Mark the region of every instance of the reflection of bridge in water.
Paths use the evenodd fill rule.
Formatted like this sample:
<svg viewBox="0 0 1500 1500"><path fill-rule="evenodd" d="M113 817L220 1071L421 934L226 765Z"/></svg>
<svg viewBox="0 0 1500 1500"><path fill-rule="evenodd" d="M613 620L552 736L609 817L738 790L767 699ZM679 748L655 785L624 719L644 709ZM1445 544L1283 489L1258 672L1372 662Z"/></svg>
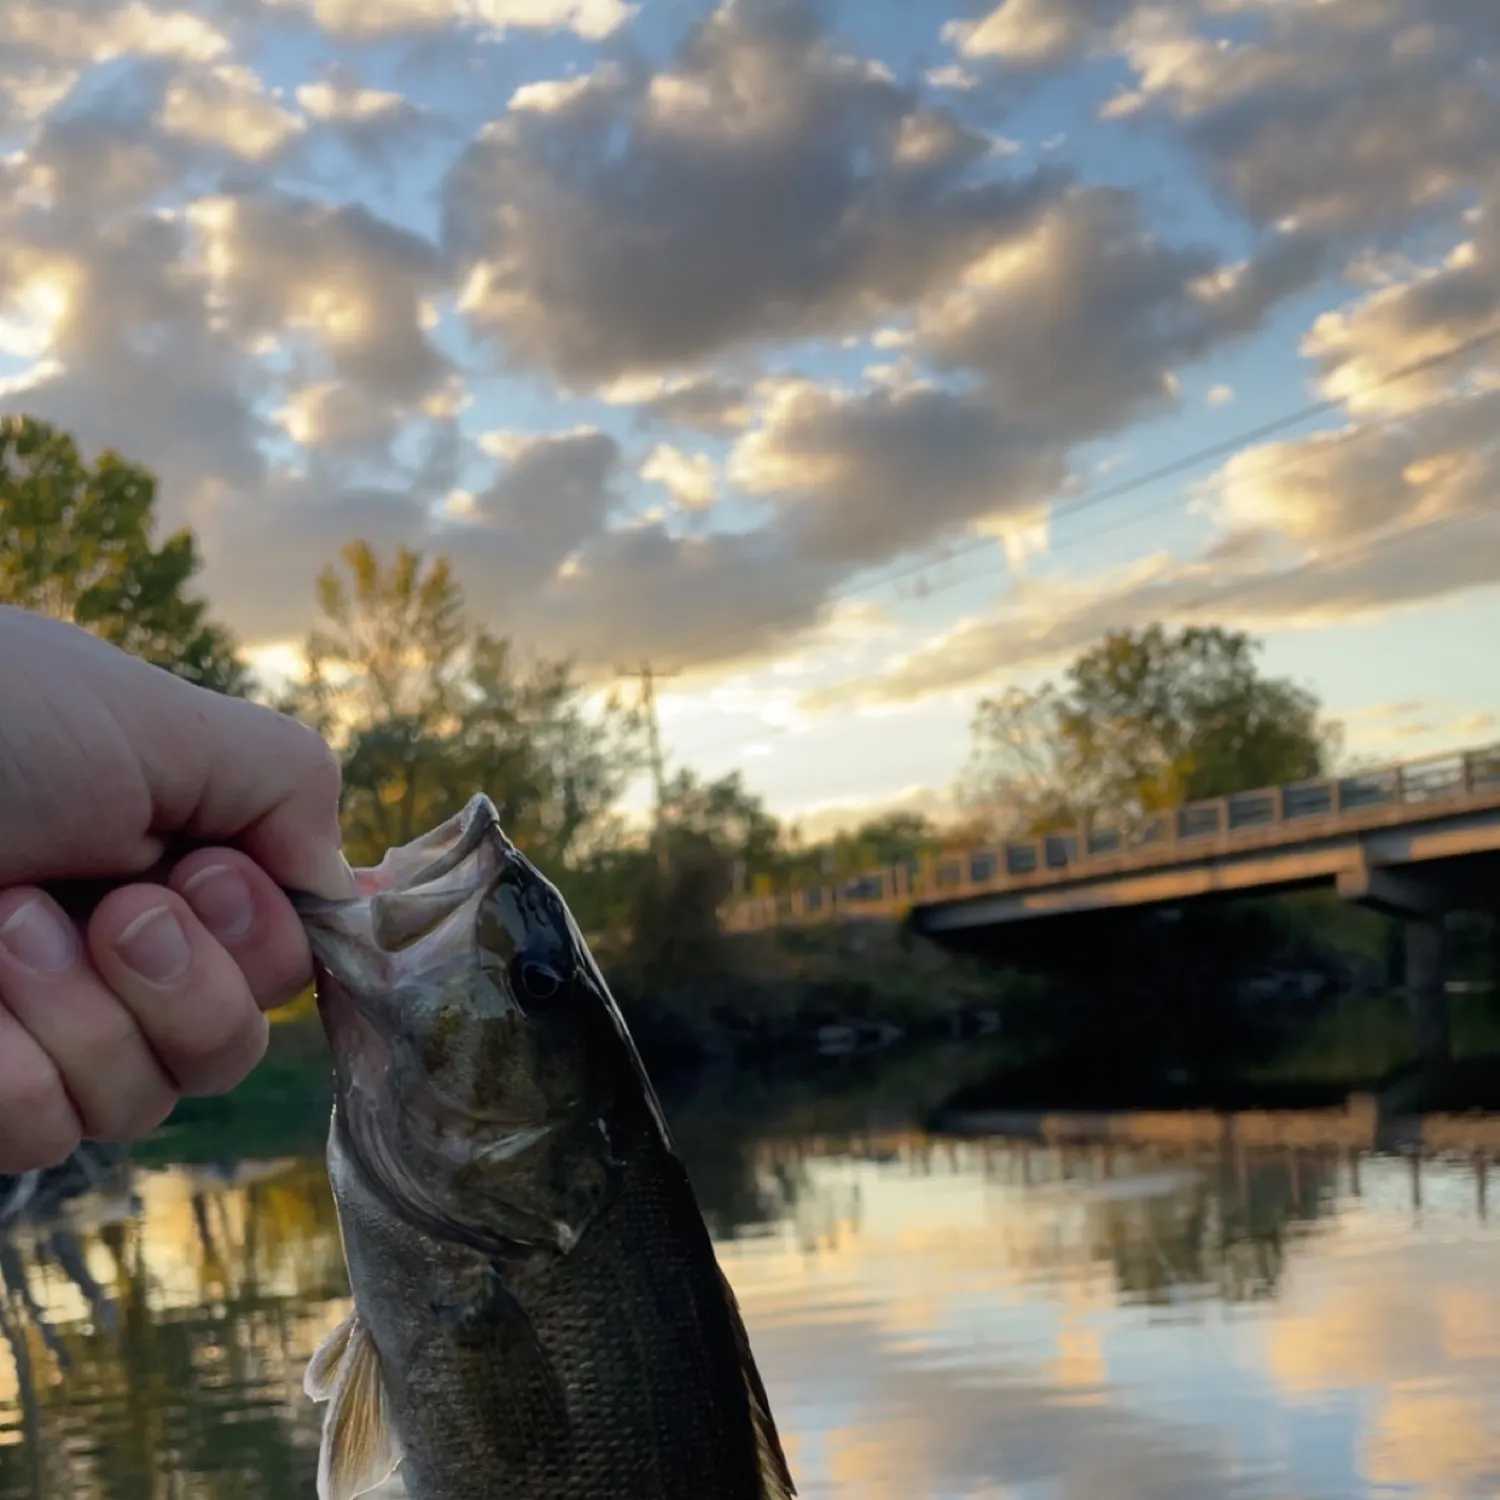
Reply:
<svg viewBox="0 0 1500 1500"><path fill-rule="evenodd" d="M916 931L942 944L1002 953L1004 932L1021 924L1123 910L1174 907L1190 901L1331 886L1347 898L1407 922L1407 982L1417 1012L1421 1050L1435 1056L1448 1048L1443 979L1443 919L1455 910L1500 911L1500 745L1340 777L1295 783L1185 805L1130 825L1098 823L1070 832L950 852L867 873L843 884L727 902L721 917L728 932L866 919L910 920Z"/></svg>

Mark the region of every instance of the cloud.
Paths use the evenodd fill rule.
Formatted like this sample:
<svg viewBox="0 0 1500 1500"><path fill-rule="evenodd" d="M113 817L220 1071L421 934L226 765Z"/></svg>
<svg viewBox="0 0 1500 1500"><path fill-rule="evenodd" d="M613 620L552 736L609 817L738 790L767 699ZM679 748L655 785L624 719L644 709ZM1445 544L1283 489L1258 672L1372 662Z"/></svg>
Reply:
<svg viewBox="0 0 1500 1500"><path fill-rule="evenodd" d="M221 57L230 49L229 39L206 20L184 9L151 5L138 0L110 4L110 0L8 0L0 9L0 129L35 121L66 99L87 68L121 58L168 59L204 64Z"/></svg>
<svg viewBox="0 0 1500 1500"><path fill-rule="evenodd" d="M194 504L222 486L254 486L265 472L253 402L265 388L264 378L242 364L238 347L218 325L211 309L208 283L192 267L185 224L179 219L137 215L91 225L86 235L45 216L33 219L21 211L0 237L0 308L30 299L46 310L31 351L39 361L25 379L10 389L0 406L52 419L75 433L87 449L108 445L147 460L162 478L165 518L181 520Z"/></svg>
<svg viewBox="0 0 1500 1500"><path fill-rule="evenodd" d="M1350 623L1500 584L1500 509L1489 506L1389 530L1344 548L1271 562L1256 550L1236 567L1213 551L1183 564L1163 554L1075 581L1021 579L993 616L964 620L893 663L880 676L819 693L808 712L903 702L1001 680L1007 675L1057 667L1113 629L1139 628L1152 622L1213 623L1259 632Z"/></svg>
<svg viewBox="0 0 1500 1500"><path fill-rule="evenodd" d="M166 132L253 161L263 161L282 149L302 127L301 119L270 96L256 73L239 64L223 64L205 69L182 73L169 84L163 102L159 123Z"/></svg>
<svg viewBox="0 0 1500 1500"><path fill-rule="evenodd" d="M1314 360L1322 392L1359 413L1394 414L1416 410L1463 382L1494 383L1495 335L1500 334L1500 185L1500 180L1471 216L1472 233L1437 264L1418 269L1347 306L1318 317L1304 343L1304 352ZM1396 380L1391 378L1409 364L1430 359L1429 368ZM1444 357L1459 349L1457 358Z"/></svg>
<svg viewBox="0 0 1500 1500"><path fill-rule="evenodd" d="M1202 355L1222 340L1252 332L1270 307L1311 280L1321 264L1320 247L1298 236L1273 237L1248 262L1228 267L1208 248L1172 248L1148 233L1134 195L1118 189L1088 188L1071 191L1049 206L1030 228L972 264L951 291L931 296L917 312L918 349L940 366L977 371L1008 418L1057 443L1093 436L1176 399L1175 365Z"/></svg>
<svg viewBox="0 0 1500 1500"><path fill-rule="evenodd" d="M1495 381L1493 334L1500 333L1500 248L1495 201L1486 196L1468 216L1467 236L1428 265L1415 265L1315 321L1303 344L1323 395L1345 403L1347 422L1299 439L1260 444L1233 454L1199 490L1200 512L1216 526L1216 536L1196 555L1181 561L1165 553L1079 581L1057 576L1020 581L994 615L960 623L894 663L886 676L822 695L818 707L890 702L959 689L1013 671L1054 665L1111 630L1160 620L1215 620L1252 629L1307 628L1360 619L1500 585L1500 381ZM1017 367L1046 371L1042 355L1027 361L1025 340ZM1025 410L1026 390L1018 379L1008 408ZM1433 361L1416 375L1391 378L1423 358ZM1107 340L1100 387L1109 390Z"/></svg>
<svg viewBox="0 0 1500 1500"><path fill-rule="evenodd" d="M1232 404L1235 399L1235 393L1232 387L1223 383L1215 383L1205 394L1205 404L1214 407Z"/></svg>
<svg viewBox="0 0 1500 1500"><path fill-rule="evenodd" d="M628 21L638 8L619 0L267 0L270 5L303 12L330 35L343 39L365 40L465 26L500 33L510 30L538 32L568 30L587 40L603 40Z"/></svg>
<svg viewBox="0 0 1500 1500"><path fill-rule="evenodd" d="M1022 226L1055 185L1051 177L1009 181L979 170L987 141L896 83L885 66L841 52L815 25L811 5L730 0L694 29L673 60L656 71L611 63L543 92L537 87L484 130L447 183L447 244L469 267L464 313L514 364L551 371L571 386L602 385L633 373L677 370L740 346L849 330L941 286L978 254Z"/></svg>
<svg viewBox="0 0 1500 1500"><path fill-rule="evenodd" d="M712 459L704 453L689 454L671 444L659 443L653 449L639 470L642 479L663 485L682 509L699 511L710 509L718 498L718 470Z"/></svg>
<svg viewBox="0 0 1500 1500"><path fill-rule="evenodd" d="M1066 471L1062 455L1026 428L1006 421L988 401L932 385L879 387L857 395L840 394L808 382L787 382L774 391L763 424L740 439L731 456L728 475L746 493L773 499L789 542L799 553L851 570L918 547L986 516L1032 510L1061 484Z"/></svg>
<svg viewBox="0 0 1500 1500"><path fill-rule="evenodd" d="M998 536L1023 583L1008 614L951 632L934 662L915 652L897 682L965 681L1011 651L1034 656L1119 612L1179 609L1218 580L1249 580L1260 615L1286 621L1373 609L1383 564L1335 565L1388 531L1469 517L1470 547L1416 544L1393 600L1475 586L1499 415L1485 353L1370 391L1415 354L1496 326L1500 269L1492 206L1494 112L1475 60L1496 16L1479 1L1021 0L965 5L949 57L856 55L813 0L704 0L686 30L636 34L621 0L236 0L199 13L143 0L25 0L0 9L0 113L0 406L45 414L160 471L164 518L198 525L227 614L254 640L298 631L311 611L310 577L352 535L454 553L478 615L540 646L608 664L621 652L701 664L769 652L830 619L851 576L962 534ZM1216 539L1203 554L1091 580L1076 595L1057 580L1049 516L1086 444L1178 405L1183 367L1263 328L1274 310L1342 265L1355 291L1309 330L1302 349L1320 389L1378 430L1329 432L1231 459L1199 501ZM1132 85L1097 126L1098 139L1165 128L1244 222L1200 245L1153 218L1150 196L1025 166L1058 150L1008 150L990 133L1009 98L1004 77L1110 48L1123 52ZM1313 558L1335 591L1324 601L1297 568ZM559 391L570 404L550 417L531 403ZM1397 244L1415 209L1429 238ZM1443 213L1469 218L1440 245ZM1387 123L1358 90L1391 100Z"/></svg>
<svg viewBox="0 0 1500 1500"><path fill-rule="evenodd" d="M602 535L610 513L621 501L612 486L621 460L617 440L599 430L586 428L567 433L520 437L508 446L507 461L496 481L474 498L474 510L486 526L503 535L510 565L545 584L580 546Z"/></svg>
<svg viewBox="0 0 1500 1500"><path fill-rule="evenodd" d="M441 134L446 126L431 110L417 105L397 91L363 87L348 67L334 65L318 80L297 86L296 102L313 126L304 132L305 160L313 161L315 148L325 141L335 142L359 162L385 175L387 182L398 152Z"/></svg>
<svg viewBox="0 0 1500 1500"><path fill-rule="evenodd" d="M261 641L300 637L307 631L317 575L354 538L364 539L386 556L402 545L422 546L429 538L427 510L409 490L356 487L332 491L304 477L281 473L208 513L198 524L206 561L203 583L220 617Z"/></svg>
<svg viewBox="0 0 1500 1500"><path fill-rule="evenodd" d="M1023 67L1054 67L1076 56L1136 9L1139 0L1002 0L1001 4L978 21L953 21L943 27L943 38L955 44L961 55L970 60L996 60Z"/></svg>
<svg viewBox="0 0 1500 1500"><path fill-rule="evenodd" d="M626 393L624 399L634 402L636 418L644 426L673 425L715 435L728 435L747 427L753 419L754 409L750 396L740 384L716 375L702 374L669 381L654 379L644 383L632 382L637 388L637 394Z"/></svg>
<svg viewBox="0 0 1500 1500"><path fill-rule="evenodd" d="M516 577L513 554L502 532L477 529L451 536L455 565L476 598L492 605L498 617L538 649L572 655L586 666L607 666L621 660L651 659L682 667L744 657L782 646L820 618L834 575L811 560L787 551L775 535L766 531L675 536L658 520L601 532L572 553L568 568L546 580L528 577L512 599L495 590Z"/></svg>
<svg viewBox="0 0 1500 1500"><path fill-rule="evenodd" d="M202 240L204 263L224 325L241 341L303 339L325 363L330 374L369 398L399 407L417 402L437 389L452 370L449 362L429 339L423 300L444 287L444 272L431 244L376 217L361 205L334 206L270 191L198 200L189 215Z"/></svg>
<svg viewBox="0 0 1500 1500"><path fill-rule="evenodd" d="M1262 227L1294 220L1305 229L1339 236L1404 228L1415 212L1453 205L1469 186L1492 175L1500 127L1500 99L1485 72L1495 12L1465 2L1433 7L1410 0L1330 0L1318 5L1261 2L1259 24L1248 39L1231 40L1193 28L1180 7L1143 8L1127 28L1124 51L1137 76L1136 87L1115 98L1107 111L1115 118L1145 113L1175 124L1219 191Z"/></svg>

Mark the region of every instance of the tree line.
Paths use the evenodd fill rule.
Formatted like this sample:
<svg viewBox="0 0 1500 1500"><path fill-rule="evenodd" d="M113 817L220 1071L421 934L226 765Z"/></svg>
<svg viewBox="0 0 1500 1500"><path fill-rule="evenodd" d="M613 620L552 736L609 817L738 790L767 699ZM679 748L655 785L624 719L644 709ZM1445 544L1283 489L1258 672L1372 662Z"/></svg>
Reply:
<svg viewBox="0 0 1500 1500"><path fill-rule="evenodd" d="M971 840L1039 833L1328 772L1338 751L1338 734L1307 689L1261 672L1254 638L1221 628L1116 630L1078 656L1060 681L984 699L973 714L970 757L957 788L963 823L942 829L918 814L890 813L826 840L810 841L773 816L737 772L710 780L683 766L665 780L655 843L621 819L619 797L646 765L645 727L638 708L585 682L569 660L546 658L472 620L449 560L402 548L388 559L354 538L316 579L316 623L304 641L299 677L273 695L252 676L236 639L193 588L202 560L190 528L157 538L155 477L143 466L108 450L88 462L71 435L32 417L0 418L0 601L75 621L134 654L211 690L263 699L317 727L338 750L345 770L344 822L350 859L369 862L458 809L477 788L492 796L513 839L561 884L585 929L630 934L643 968L684 973L714 940L717 907L733 890L773 892L857 874Z"/></svg>

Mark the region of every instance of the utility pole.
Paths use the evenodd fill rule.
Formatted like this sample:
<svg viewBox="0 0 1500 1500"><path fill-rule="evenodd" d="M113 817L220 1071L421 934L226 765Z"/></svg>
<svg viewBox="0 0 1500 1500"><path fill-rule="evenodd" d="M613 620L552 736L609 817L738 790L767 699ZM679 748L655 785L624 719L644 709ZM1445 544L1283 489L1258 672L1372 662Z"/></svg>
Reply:
<svg viewBox="0 0 1500 1500"><path fill-rule="evenodd" d="M648 661L643 661L637 669L617 667L619 676L636 678L640 685L640 705L647 722L648 748L655 800L653 837L659 866L664 870L666 861L665 844L662 834L662 821L665 796L665 766L655 692L655 683L659 678L677 675L675 671L657 672Z"/></svg>

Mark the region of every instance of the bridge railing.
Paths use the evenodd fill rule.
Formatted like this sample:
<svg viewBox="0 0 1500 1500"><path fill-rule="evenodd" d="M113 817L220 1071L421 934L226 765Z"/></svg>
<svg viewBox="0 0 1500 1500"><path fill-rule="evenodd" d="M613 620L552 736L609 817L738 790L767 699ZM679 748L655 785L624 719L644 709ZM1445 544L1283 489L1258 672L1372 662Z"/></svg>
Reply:
<svg viewBox="0 0 1500 1500"><path fill-rule="evenodd" d="M951 850L862 874L842 882L790 892L732 900L720 910L725 930L742 931L864 917L901 916L913 905L999 889L1052 872L1057 873L1200 840L1231 838L1243 832L1284 828L1292 835L1299 824L1360 814L1370 809L1500 796L1500 744L1439 755L1339 777L1313 779L1189 803L1129 823L1096 823L1075 830L971 849Z"/></svg>

